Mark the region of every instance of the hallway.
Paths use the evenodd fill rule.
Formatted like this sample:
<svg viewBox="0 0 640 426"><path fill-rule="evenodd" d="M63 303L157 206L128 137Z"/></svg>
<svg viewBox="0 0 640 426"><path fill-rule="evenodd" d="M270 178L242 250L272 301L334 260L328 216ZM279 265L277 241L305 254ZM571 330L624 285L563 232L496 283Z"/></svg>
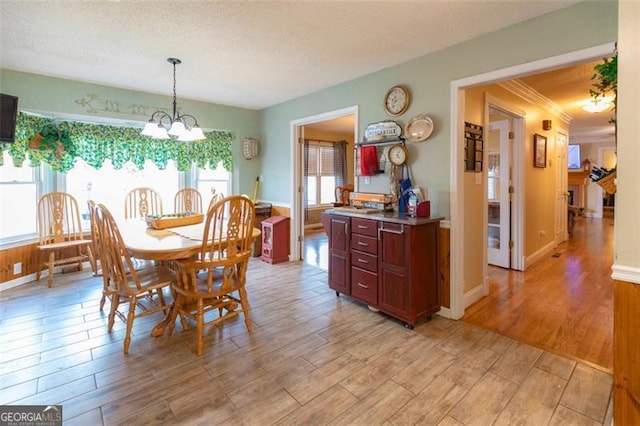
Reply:
<svg viewBox="0 0 640 426"><path fill-rule="evenodd" d="M558 246L551 255L537 262L524 273L495 267L489 267L489 295L467 308L463 321L491 330L508 337L569 358L585 361L611 371L613 367L613 280L610 275L613 262L613 218L595 219L579 217L569 241Z"/></svg>
<svg viewBox="0 0 640 426"><path fill-rule="evenodd" d="M613 218L595 219L579 217L569 240L556 248L551 256L541 260L532 266L525 273L494 267L489 267L489 295L468 308L462 320L530 345L573 359L583 361L610 372L613 367L613 281L610 275L613 261ZM327 270L327 235L322 232L306 234L303 255L306 263Z"/></svg>

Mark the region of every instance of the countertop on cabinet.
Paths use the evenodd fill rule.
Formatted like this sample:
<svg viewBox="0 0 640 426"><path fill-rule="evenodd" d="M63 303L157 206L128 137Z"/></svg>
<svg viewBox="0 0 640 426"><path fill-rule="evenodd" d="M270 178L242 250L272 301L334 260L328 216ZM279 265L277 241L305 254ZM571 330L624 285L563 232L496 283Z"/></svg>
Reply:
<svg viewBox="0 0 640 426"><path fill-rule="evenodd" d="M443 220L445 217L411 217L399 212L383 211L378 212L360 213L357 208L353 208L353 211L329 209L325 211L326 214L330 214L346 216L367 219L377 220L394 223L409 225L420 225Z"/></svg>

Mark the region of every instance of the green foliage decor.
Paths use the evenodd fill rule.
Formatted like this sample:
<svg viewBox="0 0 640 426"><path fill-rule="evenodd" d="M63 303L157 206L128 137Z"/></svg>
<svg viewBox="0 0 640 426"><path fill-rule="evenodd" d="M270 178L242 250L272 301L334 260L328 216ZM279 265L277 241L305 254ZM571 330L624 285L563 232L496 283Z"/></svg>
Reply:
<svg viewBox="0 0 640 426"><path fill-rule="evenodd" d="M599 100L603 97L611 95L613 98L613 110L615 115L617 92L617 54L614 57L602 59L602 62L594 66L594 73L591 78L594 82L594 89L590 89L589 93L594 100ZM615 118L610 118L609 123L615 123Z"/></svg>
<svg viewBox="0 0 640 426"><path fill-rule="evenodd" d="M229 132L217 131L205 133L206 139L201 141L181 142L174 140L155 140L140 134L140 129L136 128L82 123L69 121L58 122L48 118L19 113L16 128L16 139L14 143L1 145L2 151L8 150L15 166L20 167L28 158L30 166L35 167L43 163L48 164L53 170L64 173L72 169L76 158L80 158L96 169L101 168L105 160L110 159L116 169L122 168L129 160L141 170L146 159L150 159L160 170L166 168L168 161L173 159L179 171L188 171L194 163L198 167L215 169L220 160L226 170L232 171L232 147L233 135ZM28 144L39 132L42 136L43 148L31 149ZM58 139L64 146L63 152L59 153L55 148ZM4 160L0 157L0 167Z"/></svg>

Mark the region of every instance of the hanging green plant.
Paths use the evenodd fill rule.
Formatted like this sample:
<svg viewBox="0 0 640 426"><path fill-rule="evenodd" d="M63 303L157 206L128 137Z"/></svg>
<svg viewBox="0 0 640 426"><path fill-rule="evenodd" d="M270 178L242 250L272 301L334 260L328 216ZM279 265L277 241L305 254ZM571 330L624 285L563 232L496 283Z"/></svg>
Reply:
<svg viewBox="0 0 640 426"><path fill-rule="evenodd" d="M617 55L610 58L606 58L600 63L594 66L594 73L590 79L596 82L593 85L595 89L590 89L590 96L597 102L606 97L611 97L613 105L612 110L614 112L614 116L608 121L614 125L616 121L615 116L617 92Z"/></svg>
<svg viewBox="0 0 640 426"><path fill-rule="evenodd" d="M70 131L67 129L62 129L54 124L47 124L30 140L29 145L30 149L38 150L44 152L48 151L53 152L59 160L65 154L75 157L76 153L76 149L75 145L71 139Z"/></svg>
<svg viewBox="0 0 640 426"><path fill-rule="evenodd" d="M66 173L74 167L75 159L80 158L93 168L100 168L106 160L110 160L115 169L121 169L129 160L142 170L145 160L151 160L158 168L166 168L168 161L173 160L179 171L187 171L194 165L201 168L215 169L220 161L228 172L233 170L233 160L232 151L234 136L231 132L219 131L206 132L206 139L201 141L183 142L175 140L153 140L141 135L139 128L84 123L69 121L55 121L50 118L31 115L19 112L16 127L16 142L11 144L0 144L0 151L7 151L16 167L20 167L27 160L30 166L38 166L42 163L48 164L55 171ZM3 163L3 157L0 152L0 168ZM39 147L44 140L44 148Z"/></svg>
<svg viewBox="0 0 640 426"><path fill-rule="evenodd" d="M594 73L591 79L596 82L593 85L594 89L590 89L590 94L596 103L606 98L611 98L613 116L607 122L614 125L615 137L617 143L616 103L617 99L617 54L612 57L603 59L602 62L594 66ZM613 194L616 192L615 180L617 175L616 167L610 170L600 167L593 167L590 176L591 180L601 186L606 193Z"/></svg>

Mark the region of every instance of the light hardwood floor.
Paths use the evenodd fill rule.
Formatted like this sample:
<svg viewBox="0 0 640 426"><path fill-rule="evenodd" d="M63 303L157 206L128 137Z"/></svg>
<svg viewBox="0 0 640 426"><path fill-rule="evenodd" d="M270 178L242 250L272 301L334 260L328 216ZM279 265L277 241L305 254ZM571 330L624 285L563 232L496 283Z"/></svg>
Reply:
<svg viewBox="0 0 640 426"><path fill-rule="evenodd" d="M123 323L117 322L111 335L106 332L106 315L98 310L102 282L86 272L64 274L55 278L54 287L47 290L45 280L0 292L0 404L62 404L65 425L138 424L211 424L285 425L422 424L462 425L501 424L611 424L611 375L581 362L556 355L462 321L452 321L435 315L431 321L419 323L413 330L344 296L338 298L327 286L327 270L300 261L273 265L251 258L248 289L254 331L247 332L241 317L207 331L203 356L195 356L195 335L177 325L175 335L152 338L149 331L163 316L159 314L135 320L129 356L122 353ZM314 260L307 255L309 262L321 264L321 254Z"/></svg>
<svg viewBox="0 0 640 426"><path fill-rule="evenodd" d="M592 363L611 372L613 367L613 280L610 275L613 262L613 218L609 216L602 219L578 218L570 239L556 248L552 255L538 261L524 272L512 271L494 267L489 268L489 295L468 308L463 320L509 337L564 356Z"/></svg>

